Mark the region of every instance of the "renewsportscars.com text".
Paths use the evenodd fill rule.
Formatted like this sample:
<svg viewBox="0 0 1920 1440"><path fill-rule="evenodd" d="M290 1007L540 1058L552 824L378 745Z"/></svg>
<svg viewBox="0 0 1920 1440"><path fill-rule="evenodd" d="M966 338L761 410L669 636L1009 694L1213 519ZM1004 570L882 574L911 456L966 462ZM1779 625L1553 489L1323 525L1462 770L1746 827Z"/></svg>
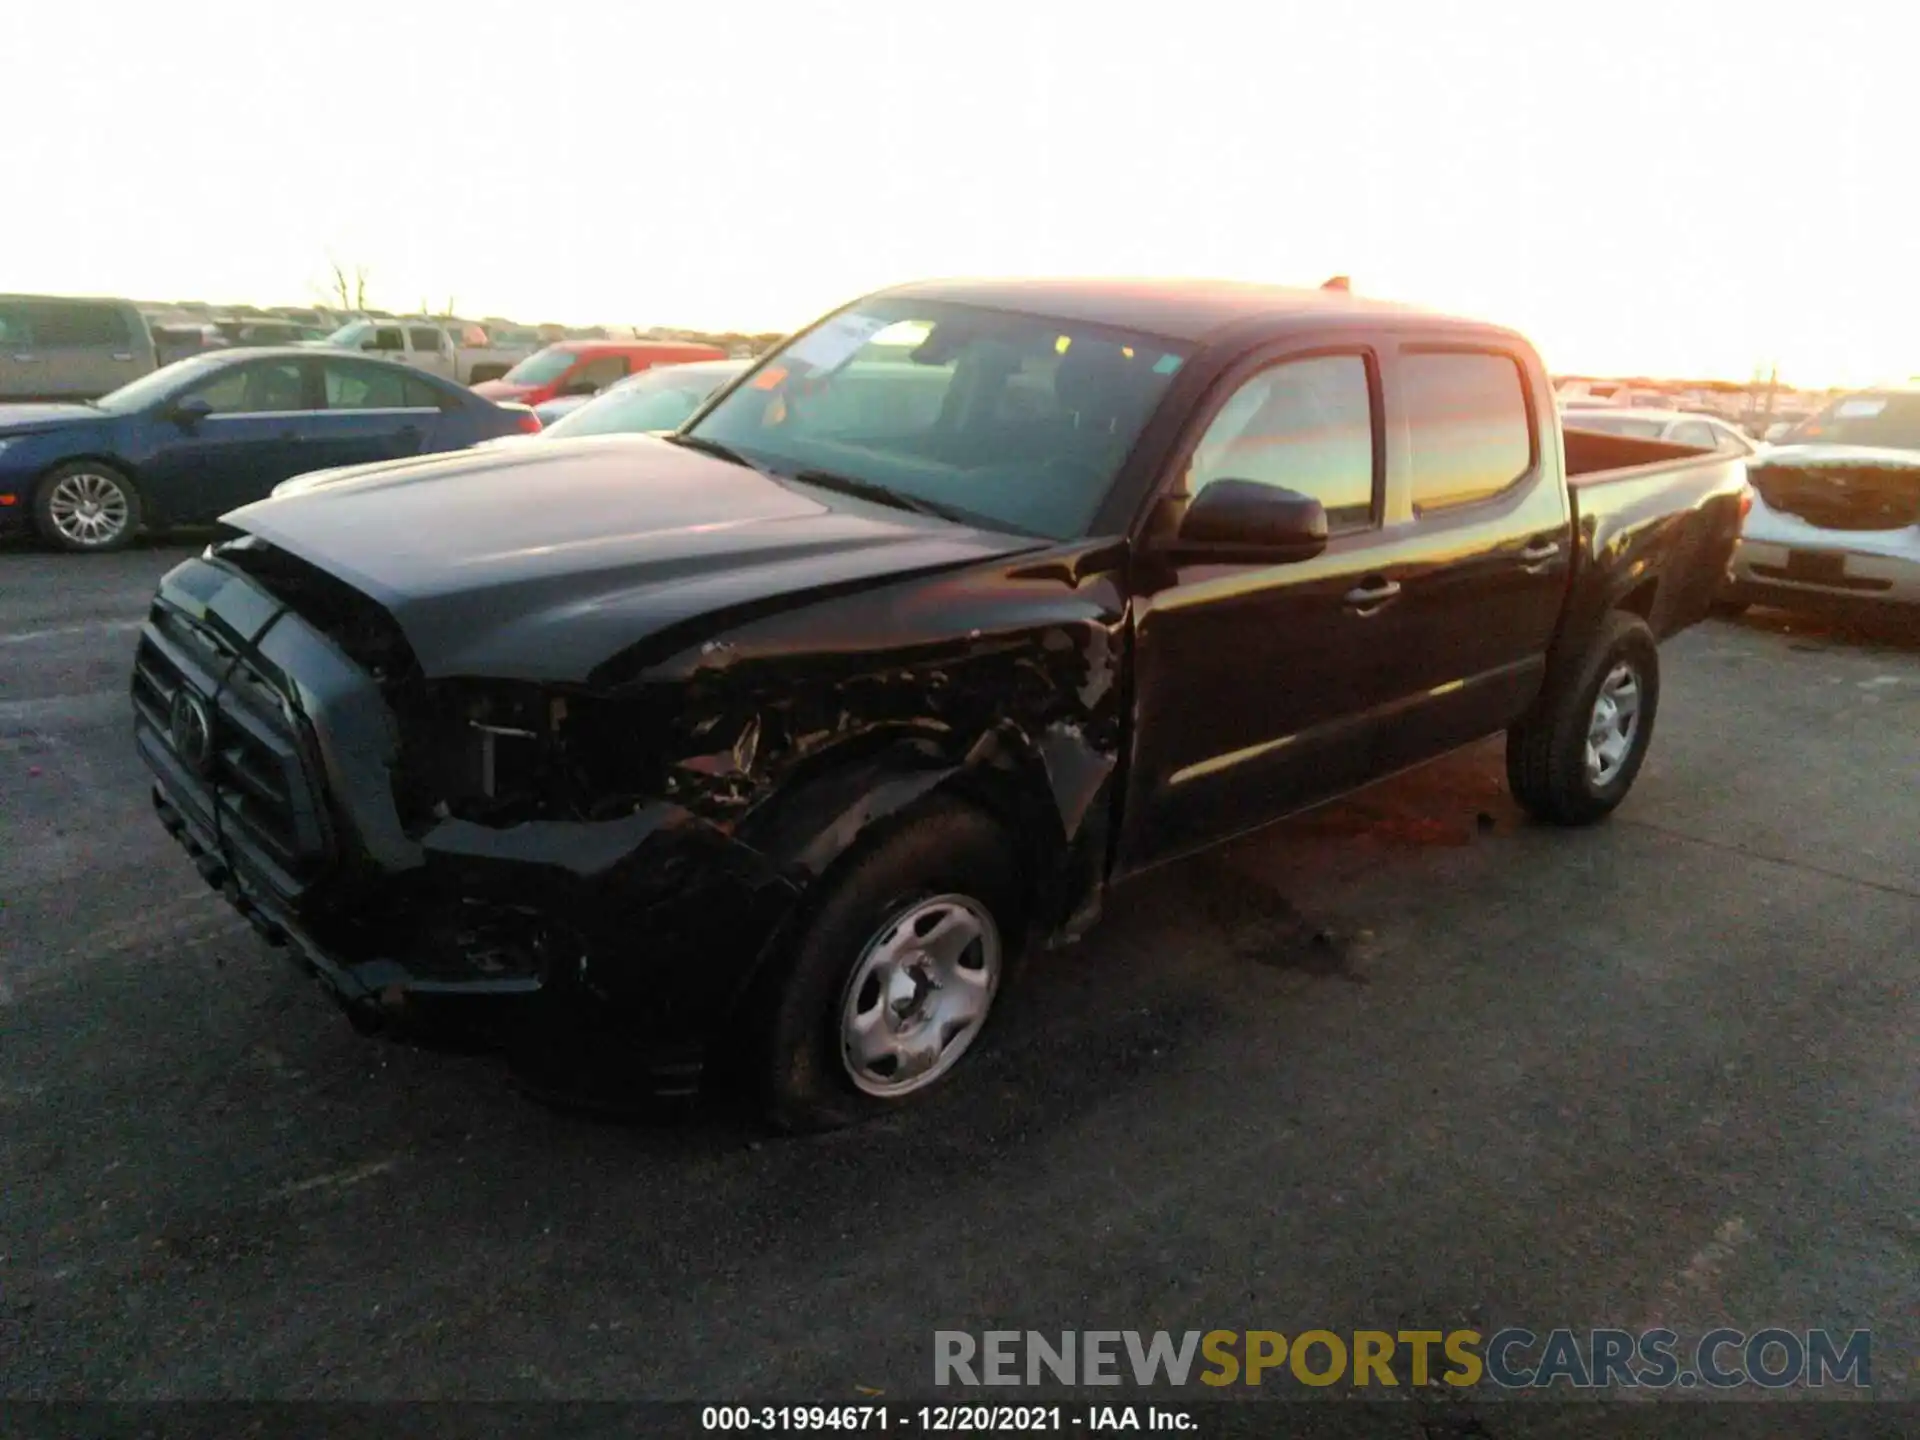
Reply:
<svg viewBox="0 0 1920 1440"><path fill-rule="evenodd" d="M1671 1330L1555 1329L1542 1333L1510 1327L1488 1337L1472 1330L1232 1331L935 1332L934 1382L939 1386L1103 1385L1240 1386L1281 1385L1379 1387L1445 1385L1460 1388L1491 1385L1507 1389L1684 1388L1872 1386L1870 1331L1713 1330L1688 1343Z"/></svg>

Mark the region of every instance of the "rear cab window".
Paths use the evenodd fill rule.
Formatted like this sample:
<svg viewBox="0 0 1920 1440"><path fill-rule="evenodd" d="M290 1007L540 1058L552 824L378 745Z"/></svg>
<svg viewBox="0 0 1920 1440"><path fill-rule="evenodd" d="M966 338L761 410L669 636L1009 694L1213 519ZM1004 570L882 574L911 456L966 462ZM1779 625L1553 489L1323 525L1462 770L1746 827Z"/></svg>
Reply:
<svg viewBox="0 0 1920 1440"><path fill-rule="evenodd" d="M1505 493L1528 477L1537 465L1539 449L1525 370L1518 356L1494 348L1463 347L1453 348L1404 348L1398 359L1398 386L1409 439L1412 500L1415 516L1478 504Z"/></svg>

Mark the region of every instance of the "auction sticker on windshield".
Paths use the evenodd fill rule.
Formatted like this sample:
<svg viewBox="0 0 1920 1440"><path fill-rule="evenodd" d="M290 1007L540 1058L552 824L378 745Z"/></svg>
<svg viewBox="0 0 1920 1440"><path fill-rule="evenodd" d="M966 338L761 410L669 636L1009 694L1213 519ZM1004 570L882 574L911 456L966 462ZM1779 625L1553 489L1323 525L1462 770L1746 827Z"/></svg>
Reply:
<svg viewBox="0 0 1920 1440"><path fill-rule="evenodd" d="M821 372L833 370L847 361L881 330L892 322L884 318L850 314L828 320L789 347L780 358L788 362L799 361Z"/></svg>

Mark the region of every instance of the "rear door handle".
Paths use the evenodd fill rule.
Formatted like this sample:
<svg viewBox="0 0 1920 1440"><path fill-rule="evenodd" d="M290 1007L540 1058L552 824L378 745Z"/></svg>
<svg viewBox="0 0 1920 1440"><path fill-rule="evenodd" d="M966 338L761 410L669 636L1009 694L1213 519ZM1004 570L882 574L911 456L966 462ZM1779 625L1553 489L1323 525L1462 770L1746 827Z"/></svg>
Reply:
<svg viewBox="0 0 1920 1440"><path fill-rule="evenodd" d="M1528 564L1537 564L1552 559L1560 553L1561 547L1559 541L1540 541L1530 545L1520 553L1522 560Z"/></svg>
<svg viewBox="0 0 1920 1440"><path fill-rule="evenodd" d="M1348 607L1364 611L1378 608L1400 594L1401 587L1399 583L1380 577L1370 577L1360 586L1346 593L1343 601Z"/></svg>

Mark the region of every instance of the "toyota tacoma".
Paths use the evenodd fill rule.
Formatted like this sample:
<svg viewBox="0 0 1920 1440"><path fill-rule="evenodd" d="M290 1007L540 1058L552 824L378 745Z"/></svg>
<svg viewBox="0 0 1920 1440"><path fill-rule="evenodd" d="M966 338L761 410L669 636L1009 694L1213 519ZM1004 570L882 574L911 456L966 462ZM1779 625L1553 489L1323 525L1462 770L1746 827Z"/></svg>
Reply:
<svg viewBox="0 0 1920 1440"><path fill-rule="evenodd" d="M670 436L611 436L330 471L226 515L223 537L164 577L141 635L132 684L135 733L158 815L205 879L366 1025L405 1033L460 1014L519 1054L585 1054L609 1044L662 1092L747 1075L783 1127L829 1128L910 1102L949 1076L986 1026L1021 956L1085 931L1114 884L1500 731L1514 797L1543 821L1583 826L1620 805L1648 753L1660 696L1660 640L1703 618L1725 576L1748 496L1741 459L1617 436L1562 434L1543 363L1516 332L1335 293L1209 282L1020 281L915 284L874 294L828 316L755 364Z"/></svg>

